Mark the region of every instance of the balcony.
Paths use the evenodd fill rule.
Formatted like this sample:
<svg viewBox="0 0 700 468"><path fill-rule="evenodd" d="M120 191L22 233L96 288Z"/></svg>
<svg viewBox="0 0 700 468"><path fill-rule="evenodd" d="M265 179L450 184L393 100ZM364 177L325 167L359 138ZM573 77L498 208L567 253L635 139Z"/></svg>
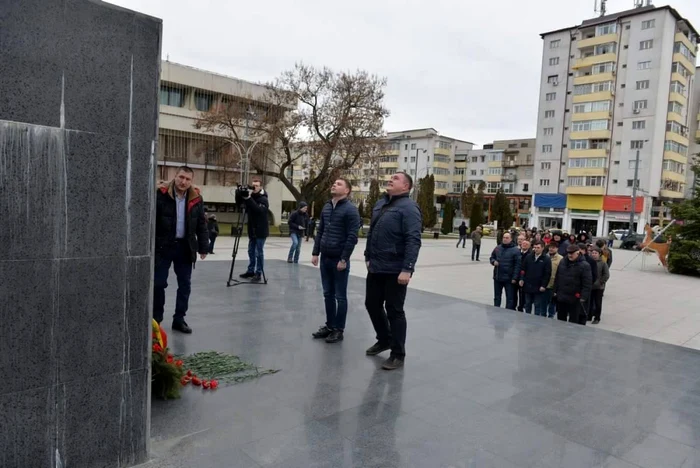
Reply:
<svg viewBox="0 0 700 468"><path fill-rule="evenodd" d="M569 158L596 158L596 157L600 158L608 156L608 149L596 149L574 150L570 149L568 154Z"/></svg>
<svg viewBox="0 0 700 468"><path fill-rule="evenodd" d="M577 85L588 84L600 82L613 81L614 79L614 72L610 72L606 73L603 73L587 75L579 76L575 77L572 84Z"/></svg>
<svg viewBox="0 0 700 468"><path fill-rule="evenodd" d="M682 75L678 73L672 73L671 77L671 81L677 81L681 83L685 86L687 87L688 85L688 79L686 78Z"/></svg>
<svg viewBox="0 0 700 468"><path fill-rule="evenodd" d="M578 41L577 46L578 49L582 49L599 45L613 42L617 43L618 39L617 33L610 33L612 34L607 34L584 39Z"/></svg>
<svg viewBox="0 0 700 468"><path fill-rule="evenodd" d="M502 167L503 163L502 161L490 161L487 163L487 167Z"/></svg>
<svg viewBox="0 0 700 468"><path fill-rule="evenodd" d="M596 112L590 112L576 113L572 114L572 121L597 120L604 120L612 118L612 111L598 111Z"/></svg>
<svg viewBox="0 0 700 468"><path fill-rule="evenodd" d="M432 174L434 177L435 181L447 182L451 182L451 177L450 175L438 174Z"/></svg>
<svg viewBox="0 0 700 468"><path fill-rule="evenodd" d="M590 131L585 131L571 132L569 136L570 140L579 140L602 139L611 139L611 130L588 130Z"/></svg>
<svg viewBox="0 0 700 468"><path fill-rule="evenodd" d="M671 140L681 144L685 146L689 146L689 139L677 133L667 131L665 136L666 140Z"/></svg>
<svg viewBox="0 0 700 468"><path fill-rule="evenodd" d="M677 32L674 39L674 42L681 42L685 44L688 49L694 53L696 53L697 49L697 46L691 42L689 38L683 33L681 32Z"/></svg>
<svg viewBox="0 0 700 468"><path fill-rule="evenodd" d="M512 161L503 161L503 167L515 167L518 165L515 159Z"/></svg>
<svg viewBox="0 0 700 468"><path fill-rule="evenodd" d="M487 182L501 182L502 178L502 175L486 175L483 179Z"/></svg>
<svg viewBox="0 0 700 468"><path fill-rule="evenodd" d="M591 195L605 195L605 186L571 186L566 188L566 194Z"/></svg>
<svg viewBox="0 0 700 468"><path fill-rule="evenodd" d="M683 117L681 115L674 112L668 112L667 117L667 121L674 121L683 125L685 124Z"/></svg>
<svg viewBox="0 0 700 468"><path fill-rule="evenodd" d="M435 188L434 193L434 194L438 196L442 196L447 195L448 191L448 189L444 188Z"/></svg>
<svg viewBox="0 0 700 468"><path fill-rule="evenodd" d="M567 168L566 176L605 176L607 171L606 172L606 168L598 167L600 168Z"/></svg>
<svg viewBox="0 0 700 468"><path fill-rule="evenodd" d="M675 92L670 92L669 97L669 101L672 101L677 102L684 106L687 106L687 97L679 93Z"/></svg>
<svg viewBox="0 0 700 468"><path fill-rule="evenodd" d="M435 149L434 147L434 154L448 156L452 155L451 154L451 149L447 148L440 148L436 147Z"/></svg>
<svg viewBox="0 0 700 468"><path fill-rule="evenodd" d="M659 190L659 196L665 198L673 198L680 199L684 198L684 194L681 190L681 192L677 192L670 190Z"/></svg>
<svg viewBox="0 0 700 468"><path fill-rule="evenodd" d="M672 59L673 62L680 62L685 68L689 70L691 75L695 73L695 69L696 65L686 58L683 54L679 53L674 53ZM694 50L696 49L692 49L690 50Z"/></svg>
<svg viewBox="0 0 700 468"><path fill-rule="evenodd" d="M432 163L432 167L437 168L450 169L450 163L446 162L437 161L433 161Z"/></svg>
<svg viewBox="0 0 700 468"><path fill-rule="evenodd" d="M517 175L515 174L504 174L502 177L502 181L505 182L513 182L517 181Z"/></svg>
<svg viewBox="0 0 700 468"><path fill-rule="evenodd" d="M575 61L572 68L575 69L585 68L599 63L612 62L617 62L617 53L605 53L607 54L594 55L586 57L581 58Z"/></svg>
<svg viewBox="0 0 700 468"><path fill-rule="evenodd" d="M399 162L397 161L393 162L380 162L379 164L379 168L394 168L394 169L399 167Z"/></svg>
<svg viewBox="0 0 700 468"><path fill-rule="evenodd" d="M666 150L668 151L664 151L663 155L663 159L675 161L683 164L687 164L688 160L687 156L671 151Z"/></svg>
<svg viewBox="0 0 700 468"><path fill-rule="evenodd" d="M602 91L588 94L578 95L573 96L572 102L577 103L597 101L612 100L614 95L612 91Z"/></svg>
<svg viewBox="0 0 700 468"><path fill-rule="evenodd" d="M662 179L666 179L682 183L685 183L687 177L683 174L678 174L680 173L664 170L662 172Z"/></svg>
<svg viewBox="0 0 700 468"><path fill-rule="evenodd" d="M400 150L398 149L387 149L381 152L381 154L384 156L399 156L400 152Z"/></svg>

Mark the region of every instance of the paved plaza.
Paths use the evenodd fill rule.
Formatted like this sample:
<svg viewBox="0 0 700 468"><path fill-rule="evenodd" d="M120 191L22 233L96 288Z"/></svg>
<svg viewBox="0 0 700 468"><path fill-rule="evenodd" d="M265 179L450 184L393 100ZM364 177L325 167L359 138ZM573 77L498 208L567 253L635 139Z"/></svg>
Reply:
<svg viewBox="0 0 700 468"><path fill-rule="evenodd" d="M195 329L192 335L171 334L171 347L178 354L212 349L235 354L262 367L282 369L275 375L209 392L187 387L180 400L152 402L152 460L144 468L185 467L285 467L379 467L509 468L516 467L570 468L583 467L700 467L700 352L589 326L585 327L499 309L454 297L474 295L478 300L488 300L489 267L466 263L462 253L447 244L425 242L420 271L407 298L408 335L406 367L390 373L379 368L385 356L367 357L363 351L375 341L364 305L364 280L353 275L348 286L349 310L345 342L334 345L312 340L309 334L325 321L318 269L276 261L266 263L270 284L225 288L229 262L206 261L196 266L188 323ZM646 280L620 287L619 304L630 301L629 308L610 312L605 321L628 316L621 312L644 306L643 293L654 281ZM270 240L267 257L283 256L284 241ZM655 273L623 272L618 277L622 286L628 277L663 277ZM351 267L358 276L364 267L358 262ZM669 313L669 305L656 303L660 311ZM168 288L169 311L175 290ZM226 259L221 248L216 258Z"/></svg>

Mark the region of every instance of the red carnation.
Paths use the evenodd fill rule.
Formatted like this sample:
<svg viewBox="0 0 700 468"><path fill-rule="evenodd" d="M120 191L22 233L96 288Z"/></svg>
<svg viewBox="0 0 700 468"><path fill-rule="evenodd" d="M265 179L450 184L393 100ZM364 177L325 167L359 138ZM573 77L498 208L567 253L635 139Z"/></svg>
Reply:
<svg viewBox="0 0 700 468"><path fill-rule="evenodd" d="M174 359L172 355L168 355L166 359L166 362L170 364L173 363Z"/></svg>
<svg viewBox="0 0 700 468"><path fill-rule="evenodd" d="M211 380L210 384L210 388L212 389L216 389L218 386L218 381L216 380Z"/></svg>
<svg viewBox="0 0 700 468"><path fill-rule="evenodd" d="M188 384L190 381L191 380L187 377L183 377L181 380L181 384L184 386Z"/></svg>
<svg viewBox="0 0 700 468"><path fill-rule="evenodd" d="M188 377L192 377L193 375L192 371L190 370L189 369L186 373L186 374Z"/></svg>
<svg viewBox="0 0 700 468"><path fill-rule="evenodd" d="M202 387L205 389L209 389L210 387L210 382L207 380L203 380L202 383Z"/></svg>
<svg viewBox="0 0 700 468"><path fill-rule="evenodd" d="M181 367L183 365L183 361L181 360L177 360L175 363L176 366Z"/></svg>
<svg viewBox="0 0 700 468"><path fill-rule="evenodd" d="M580 293L576 293L575 296L577 299L581 297Z"/></svg>
<svg viewBox="0 0 700 468"><path fill-rule="evenodd" d="M163 351L163 349L160 344L157 343L153 345L153 351L159 353Z"/></svg>

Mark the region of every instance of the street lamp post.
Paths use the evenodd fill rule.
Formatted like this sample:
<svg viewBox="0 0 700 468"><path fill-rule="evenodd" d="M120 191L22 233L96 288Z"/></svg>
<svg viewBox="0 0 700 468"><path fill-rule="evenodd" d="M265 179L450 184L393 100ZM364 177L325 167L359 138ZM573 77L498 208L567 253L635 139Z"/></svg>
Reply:
<svg viewBox="0 0 700 468"><path fill-rule="evenodd" d="M634 174L632 188L632 195L631 206L630 219L628 233L628 237L631 236L634 228L634 218L636 206L636 197L638 180L638 176L640 157L640 151L641 150L637 149L636 153Z"/></svg>

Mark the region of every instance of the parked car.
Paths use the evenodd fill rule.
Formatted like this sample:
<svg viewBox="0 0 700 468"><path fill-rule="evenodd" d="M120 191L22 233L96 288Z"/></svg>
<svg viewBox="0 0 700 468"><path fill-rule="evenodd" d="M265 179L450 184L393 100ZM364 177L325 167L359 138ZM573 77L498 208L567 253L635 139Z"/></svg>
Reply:
<svg viewBox="0 0 700 468"><path fill-rule="evenodd" d="M621 240L628 234L628 230L626 229L616 229L618 230L613 230L613 234L614 234L617 240Z"/></svg>
<svg viewBox="0 0 700 468"><path fill-rule="evenodd" d="M640 248L640 244L644 241L645 235L643 234L633 234L633 235L625 237L622 241L620 248L629 250L632 249L637 250Z"/></svg>

